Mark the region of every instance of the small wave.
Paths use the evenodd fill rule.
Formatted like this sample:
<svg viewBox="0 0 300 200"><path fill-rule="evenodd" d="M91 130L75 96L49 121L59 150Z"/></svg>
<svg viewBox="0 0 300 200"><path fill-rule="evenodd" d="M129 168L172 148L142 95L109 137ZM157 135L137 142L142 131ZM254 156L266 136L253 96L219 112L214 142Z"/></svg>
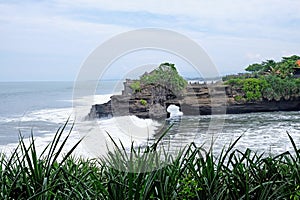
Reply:
<svg viewBox="0 0 300 200"><path fill-rule="evenodd" d="M34 140L36 149L39 156L43 151L44 149L54 138L54 133L49 133L42 136L34 136ZM81 136L74 130L68 139L68 140L64 147L61 155L63 155L67 153L81 138ZM18 144L19 143L11 143L4 145L0 145L0 153L4 153L7 156L11 155L12 152L17 148ZM92 158L93 156L88 152L83 144L79 144L77 148L75 150L73 154L74 155L87 158ZM26 138L25 140L24 138L25 145L28 147L30 143L30 139ZM67 136L64 133L59 144L60 145L65 137Z"/></svg>
<svg viewBox="0 0 300 200"><path fill-rule="evenodd" d="M48 109L34 110L27 112L22 115L9 116L5 117L0 116L0 123L20 122L21 121L26 122L33 121L31 122L40 121L55 123L60 123L66 121L66 119L74 113L74 111L72 107L67 107L65 108L52 108ZM87 115L90 109L93 104L100 104L108 102L113 94L107 94L105 95L99 95L87 96L80 99L74 100L76 103L73 105L80 107L81 104L83 108L87 108L83 111L85 111L84 115ZM68 101L72 102L74 101L72 100L58 100L61 101Z"/></svg>
<svg viewBox="0 0 300 200"><path fill-rule="evenodd" d="M32 122L39 121L55 123L61 123L65 122L68 118L68 117L72 115L73 111L72 108L60 108L58 109L44 109L36 111L29 112L20 118L19 118L21 122Z"/></svg>
<svg viewBox="0 0 300 200"><path fill-rule="evenodd" d="M83 121L76 123L76 129L81 136L85 137L84 142L86 148L96 156L103 155L107 152L107 147L112 149L113 145L112 142L108 135L108 134L119 144L120 140L125 147L126 148L130 148L131 145L138 146L143 146L147 143L149 138L152 138L156 131L160 128L162 124L158 122L151 119L141 119L135 116L122 116L120 117L115 117L108 119L102 119L91 121Z"/></svg>

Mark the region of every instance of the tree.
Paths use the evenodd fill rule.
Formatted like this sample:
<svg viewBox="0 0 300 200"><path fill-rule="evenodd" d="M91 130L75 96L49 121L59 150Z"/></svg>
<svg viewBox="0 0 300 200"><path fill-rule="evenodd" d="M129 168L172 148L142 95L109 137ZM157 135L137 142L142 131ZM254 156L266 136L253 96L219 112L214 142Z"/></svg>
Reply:
<svg viewBox="0 0 300 200"><path fill-rule="evenodd" d="M294 56L287 57L283 57L281 61L280 62L276 62L273 60L268 60L264 61L260 64L257 63L249 65L245 70L252 73L262 75L269 75L278 76L282 78L290 77L293 75L294 69L297 65L296 63L299 59L300 61L300 57L296 55L292 55Z"/></svg>
<svg viewBox="0 0 300 200"><path fill-rule="evenodd" d="M266 60L268 61L264 61L260 64L257 63L249 65L245 70L249 72L255 73L262 74L270 72L276 68L277 63L273 60Z"/></svg>
<svg viewBox="0 0 300 200"><path fill-rule="evenodd" d="M278 63L278 67L281 72L281 78L291 77L293 75L294 69L296 66L297 68L297 63L296 63L300 58L299 56L295 55L288 57L283 57L281 61L281 62Z"/></svg>
<svg viewBox="0 0 300 200"><path fill-rule="evenodd" d="M251 73L255 72L259 72L262 71L264 67L260 64L256 63L254 64L252 64L248 66L245 70L249 72L253 72Z"/></svg>
<svg viewBox="0 0 300 200"><path fill-rule="evenodd" d="M178 73L176 68L174 64L170 63L163 63L159 65L159 67L151 72L144 75L140 78L141 83L145 85L150 84L154 84L163 86L170 90L175 94L179 94L182 93L183 89L185 89L187 85L187 81L182 78Z"/></svg>

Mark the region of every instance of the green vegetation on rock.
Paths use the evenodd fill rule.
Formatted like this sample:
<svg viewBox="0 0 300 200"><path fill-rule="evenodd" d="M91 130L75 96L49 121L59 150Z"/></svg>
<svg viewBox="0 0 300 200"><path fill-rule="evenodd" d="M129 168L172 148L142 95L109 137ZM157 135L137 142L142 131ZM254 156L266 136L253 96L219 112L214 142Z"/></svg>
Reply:
<svg viewBox="0 0 300 200"><path fill-rule="evenodd" d="M254 101L261 100L262 96L262 91L267 87L267 83L265 79L249 78L250 79L245 79L243 82L243 90L245 93L245 97L247 101Z"/></svg>
<svg viewBox="0 0 300 200"><path fill-rule="evenodd" d="M265 61L260 64L254 64L250 65L245 69L252 74L245 74L235 75L229 76L224 78L226 84L231 85L233 90L240 91L240 94L239 94L233 98L238 101L245 99L250 102L253 101L260 101L264 99L271 101L272 100L278 101L283 100L290 100L296 98L300 96L300 79L293 78L293 71L297 66L296 61L300 59L300 57L295 55L290 57L283 57L281 61L277 62L270 60Z"/></svg>
<svg viewBox="0 0 300 200"><path fill-rule="evenodd" d="M161 63L158 68L149 73L144 74L140 79L141 84L147 85L151 84L164 86L165 87L170 90L175 94L180 94L185 89L187 85L187 81L182 77L179 75L177 70L174 64L168 63Z"/></svg>
<svg viewBox="0 0 300 200"><path fill-rule="evenodd" d="M136 94L136 92L140 92L141 90L141 85L139 80L134 81L133 83L131 83L130 87Z"/></svg>
<svg viewBox="0 0 300 200"><path fill-rule="evenodd" d="M147 101L143 99L140 100L141 105L146 106L147 105Z"/></svg>
<svg viewBox="0 0 300 200"><path fill-rule="evenodd" d="M243 97L244 96L238 95L237 94L234 98L235 101L242 102L245 100Z"/></svg>
<svg viewBox="0 0 300 200"><path fill-rule="evenodd" d="M249 65L245 70L252 73L260 75L271 75L278 76L282 78L291 77L293 74L294 69L293 68L297 67L296 61L300 60L300 57L296 55L292 55L294 56L287 57L283 57L281 61L277 62L273 61L275 60L270 60L264 61L260 64L257 63Z"/></svg>
<svg viewBox="0 0 300 200"><path fill-rule="evenodd" d="M264 77L268 85L262 92L264 97L265 98L269 100L274 100L278 101L282 99L283 100L288 100L292 98L293 97L298 97L300 94L300 83L299 79L287 78L282 79L282 78L275 76L270 75Z"/></svg>

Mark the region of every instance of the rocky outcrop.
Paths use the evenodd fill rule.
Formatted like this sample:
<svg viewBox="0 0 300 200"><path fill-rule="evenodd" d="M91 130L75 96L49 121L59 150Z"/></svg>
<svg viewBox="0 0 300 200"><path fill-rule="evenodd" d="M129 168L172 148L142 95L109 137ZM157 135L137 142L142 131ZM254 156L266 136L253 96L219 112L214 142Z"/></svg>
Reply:
<svg viewBox="0 0 300 200"><path fill-rule="evenodd" d="M218 83L206 85L207 84L189 84L186 89L182 94L175 94L171 91L159 85L150 85L144 86L140 92L134 93L127 87L125 82L125 88L121 95L116 95L112 96L110 101L104 104L99 104L93 105L88 117L91 118L96 118L116 116L133 115L142 118L168 118L167 107L172 104L179 106L184 115L200 115L223 114L234 114L256 112L285 111L296 111L300 110L300 101L299 97L290 100L272 101L265 100L254 102L239 102L234 100L234 96L240 93L240 91L233 90L230 86L219 84Z"/></svg>
<svg viewBox="0 0 300 200"><path fill-rule="evenodd" d="M257 102L247 103L239 103L241 104L235 103L229 104L226 108L226 113L229 114L238 114L242 113L259 112L264 112L283 111L299 111L300 109L300 99L293 99L293 100L269 101L266 100Z"/></svg>

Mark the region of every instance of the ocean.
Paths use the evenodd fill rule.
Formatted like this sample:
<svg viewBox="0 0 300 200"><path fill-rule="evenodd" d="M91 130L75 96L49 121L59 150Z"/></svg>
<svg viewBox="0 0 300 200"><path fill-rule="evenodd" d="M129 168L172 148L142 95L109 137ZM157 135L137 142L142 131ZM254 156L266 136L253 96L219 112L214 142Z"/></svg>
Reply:
<svg viewBox="0 0 300 200"><path fill-rule="evenodd" d="M16 147L21 134L27 141L32 132L36 141L38 147L41 149L52 140L53 136L58 128L64 124L69 117L71 117L71 121L75 121L75 127L68 144L70 146L83 137L85 142L79 147L77 153L84 156L97 156L100 151L107 148L108 133L114 138L120 140L128 149L132 142L137 145L144 145L152 142L158 137L156 133L173 123L174 125L161 143L169 146L173 149L182 147L191 142L203 145L208 148L213 144L213 148L215 152L220 152L222 148L242 135L240 140L235 147L241 150L249 148L259 152L264 152L268 154L276 154L293 149L286 132L289 132L295 141L296 145L300 146L300 112L275 112L240 114L205 116L183 116L177 117L163 121L157 121L149 119L145 120L133 116L104 119L87 120L83 117L76 117L76 109L73 108L73 82L0 82L0 151L7 153ZM121 90L121 85L116 90L115 86L118 81L112 80L102 81L97 89L94 98L88 97L83 101L90 101L86 109L86 116L88 113L89 105L96 103L103 103L108 100L110 95Z"/></svg>

